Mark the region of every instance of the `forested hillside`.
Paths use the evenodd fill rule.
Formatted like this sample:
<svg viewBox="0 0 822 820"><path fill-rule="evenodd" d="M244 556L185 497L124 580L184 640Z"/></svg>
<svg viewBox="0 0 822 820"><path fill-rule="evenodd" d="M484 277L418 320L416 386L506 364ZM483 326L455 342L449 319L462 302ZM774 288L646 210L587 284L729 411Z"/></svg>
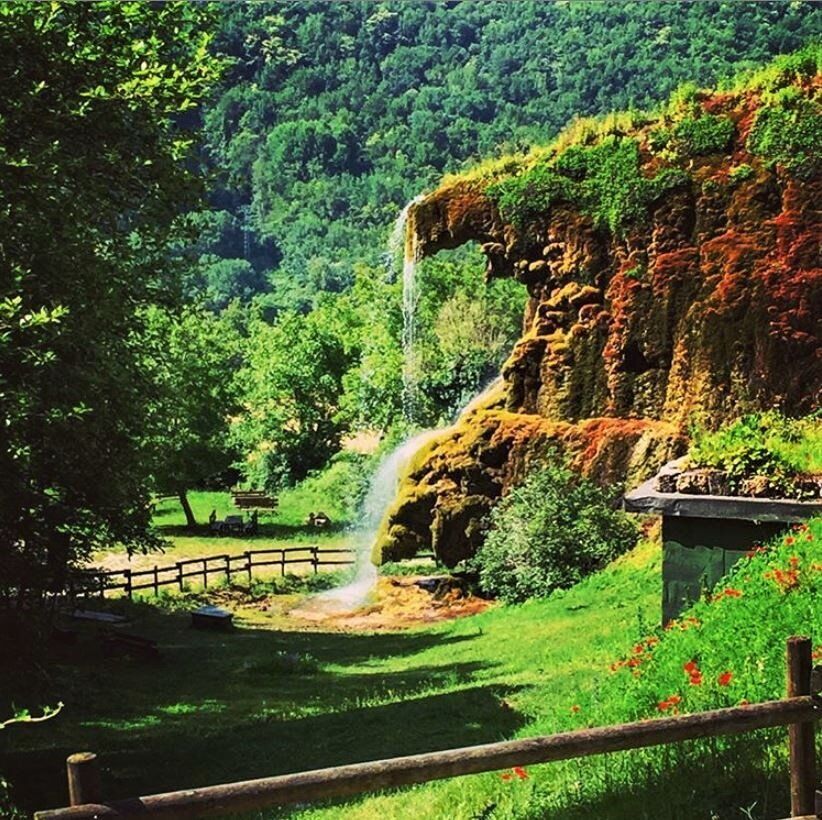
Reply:
<svg viewBox="0 0 822 820"><path fill-rule="evenodd" d="M218 176L212 199L217 211L203 218L209 227L202 248L205 258L199 285L216 305L264 291L268 306L307 309L319 291L341 291L353 282L353 262L378 263L391 221L405 201L464 163L548 141L571 117L650 104L665 98L682 81L701 85L796 48L820 31L820 10L810 3L627 3L458 0L454 2L286 2L224 5L215 46L234 60L216 100L204 112L207 163Z"/></svg>
<svg viewBox="0 0 822 820"><path fill-rule="evenodd" d="M401 287L396 270L386 270L386 242L402 205L449 172L546 142L573 116L626 108L652 107L683 82L706 85L806 43L820 27L821 11L812 4L694 3L463 2L304 2L237 4L221 7L213 48L230 62L215 96L203 108L203 161L210 178L210 209L195 215L201 229L196 266L188 280L188 296L219 312L233 302L250 341L241 380L246 413L233 428L233 439L250 481L272 485L293 481L326 464L346 434L362 428L384 431L403 427ZM525 290L509 280L482 285L483 261L474 249L464 248L421 265L413 371L418 393L413 422L429 427L450 419L500 368L520 333Z"/></svg>

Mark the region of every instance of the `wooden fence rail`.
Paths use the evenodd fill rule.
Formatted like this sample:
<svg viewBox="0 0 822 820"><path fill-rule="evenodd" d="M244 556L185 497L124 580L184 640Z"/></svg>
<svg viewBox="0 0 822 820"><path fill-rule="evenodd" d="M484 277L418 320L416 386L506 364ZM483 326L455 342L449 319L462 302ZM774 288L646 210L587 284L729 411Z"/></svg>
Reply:
<svg viewBox="0 0 822 820"><path fill-rule="evenodd" d="M821 712L818 693L811 694L811 641L807 638L790 638L787 647L787 699L545 736L422 754L108 802L103 801L95 755L86 752L70 757L67 763L72 807L37 812L34 820L90 820L94 818L195 818L259 811L270 807L342 797L458 776L679 742L692 739L739 734L763 728L790 726L791 817L813 816L815 786L814 729ZM87 791L79 784L89 782Z"/></svg>
<svg viewBox="0 0 822 820"><path fill-rule="evenodd" d="M135 591L149 589L159 596L160 586L177 585L181 592L187 578L202 579L203 586L207 588L209 576L224 575L228 583L236 573L245 573L250 584L255 568L279 566L281 576L285 577L287 565L310 564L315 575L321 567L350 565L355 563L355 550L341 548L321 549L317 546L250 550L234 555L224 554L210 555L202 558L184 559L172 565L151 567L143 570L81 570L73 572L68 581L66 591L73 596L84 595L96 595L104 598L107 591L123 590L130 599ZM295 557L293 553L302 553L302 557ZM344 558L335 557L342 554L350 557ZM335 555L327 560L325 555Z"/></svg>

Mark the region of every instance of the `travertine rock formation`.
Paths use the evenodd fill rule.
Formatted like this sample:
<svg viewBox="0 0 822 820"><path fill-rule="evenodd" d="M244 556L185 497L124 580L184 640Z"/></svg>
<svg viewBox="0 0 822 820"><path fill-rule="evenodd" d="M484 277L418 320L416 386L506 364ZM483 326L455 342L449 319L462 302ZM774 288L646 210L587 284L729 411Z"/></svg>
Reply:
<svg viewBox="0 0 822 820"><path fill-rule="evenodd" d="M663 168L678 170L672 182L646 198L644 217L617 229L603 223L590 203L559 196L541 213L518 222L506 216L487 179L462 179L445 186L417 204L411 218L418 254L427 255L471 241L480 243L488 261L488 276L514 276L529 292L523 334L503 370L504 388L420 453L386 522L376 558L397 557L431 545L449 565L471 554L481 539L480 520L494 502L552 442L566 451L582 472L616 489L644 478L682 450L687 421L695 415L715 424L748 410L776 406L792 416L818 407L820 380L819 322L822 315L819 205L822 195L819 165L796 166L754 153L750 136L762 103L759 93L745 92L698 96L691 117L732 123L732 136L720 152L653 151L651 146L662 125L657 121L609 140L630 139L638 147L638 184L645 185ZM818 88L818 76L800 90L811 98Z"/></svg>

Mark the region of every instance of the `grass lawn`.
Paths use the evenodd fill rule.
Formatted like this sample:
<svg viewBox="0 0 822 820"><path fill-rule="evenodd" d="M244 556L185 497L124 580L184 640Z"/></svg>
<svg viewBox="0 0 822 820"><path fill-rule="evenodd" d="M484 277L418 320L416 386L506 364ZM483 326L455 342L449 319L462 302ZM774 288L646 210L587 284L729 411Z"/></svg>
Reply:
<svg viewBox="0 0 822 820"><path fill-rule="evenodd" d="M158 501L155 508L154 525L167 543L163 551L129 556L121 549L104 550L93 555L91 561L96 566L111 570L129 568L137 570L169 565L181 560L223 554L237 555L249 550L318 545L321 549L357 548L356 536L348 527L348 522L332 520L332 526L327 529L316 529L306 525L303 508L319 510L319 505L312 508L297 488L281 495L281 509L274 511L260 511L258 535L243 537L223 537L212 535L208 528L208 516L215 509L218 519L243 513L233 506L230 493L200 491L189 493L189 499L199 526L194 530L187 530L181 505L174 497ZM294 565L288 570L297 574L311 570L307 565Z"/></svg>
<svg viewBox="0 0 822 820"><path fill-rule="evenodd" d="M102 658L90 635L74 646L55 650L53 676L46 692L30 692L31 705L62 699L67 709L53 722L0 734L0 769L15 785L18 799L27 809L65 804L64 759L72 750L93 749L103 757L106 796L115 797L202 785L509 738L559 698L591 686L604 661L628 648L644 625L658 617L658 547L646 545L604 573L568 593L546 601L499 609L432 628L392 634L361 634L278 631L265 627L261 618L229 635L190 631L187 616L137 604L135 632L158 639L164 658L157 664Z"/></svg>

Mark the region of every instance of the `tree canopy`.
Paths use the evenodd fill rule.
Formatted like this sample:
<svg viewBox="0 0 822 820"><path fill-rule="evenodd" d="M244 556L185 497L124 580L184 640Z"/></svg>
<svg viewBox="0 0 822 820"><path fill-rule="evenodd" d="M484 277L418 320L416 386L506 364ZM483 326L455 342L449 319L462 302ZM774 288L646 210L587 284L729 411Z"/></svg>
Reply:
<svg viewBox="0 0 822 820"><path fill-rule="evenodd" d="M0 336L0 535L3 584L37 585L97 545L119 542L132 549L148 544L150 452L145 446L154 379L143 355L144 306L173 301L175 276L166 254L182 209L194 207L199 184L190 159L194 136L183 126L219 73L219 62L210 53L206 10L190 4L99 3L93 4L12 2L0 5L0 72L6 79L0 92Z"/></svg>

